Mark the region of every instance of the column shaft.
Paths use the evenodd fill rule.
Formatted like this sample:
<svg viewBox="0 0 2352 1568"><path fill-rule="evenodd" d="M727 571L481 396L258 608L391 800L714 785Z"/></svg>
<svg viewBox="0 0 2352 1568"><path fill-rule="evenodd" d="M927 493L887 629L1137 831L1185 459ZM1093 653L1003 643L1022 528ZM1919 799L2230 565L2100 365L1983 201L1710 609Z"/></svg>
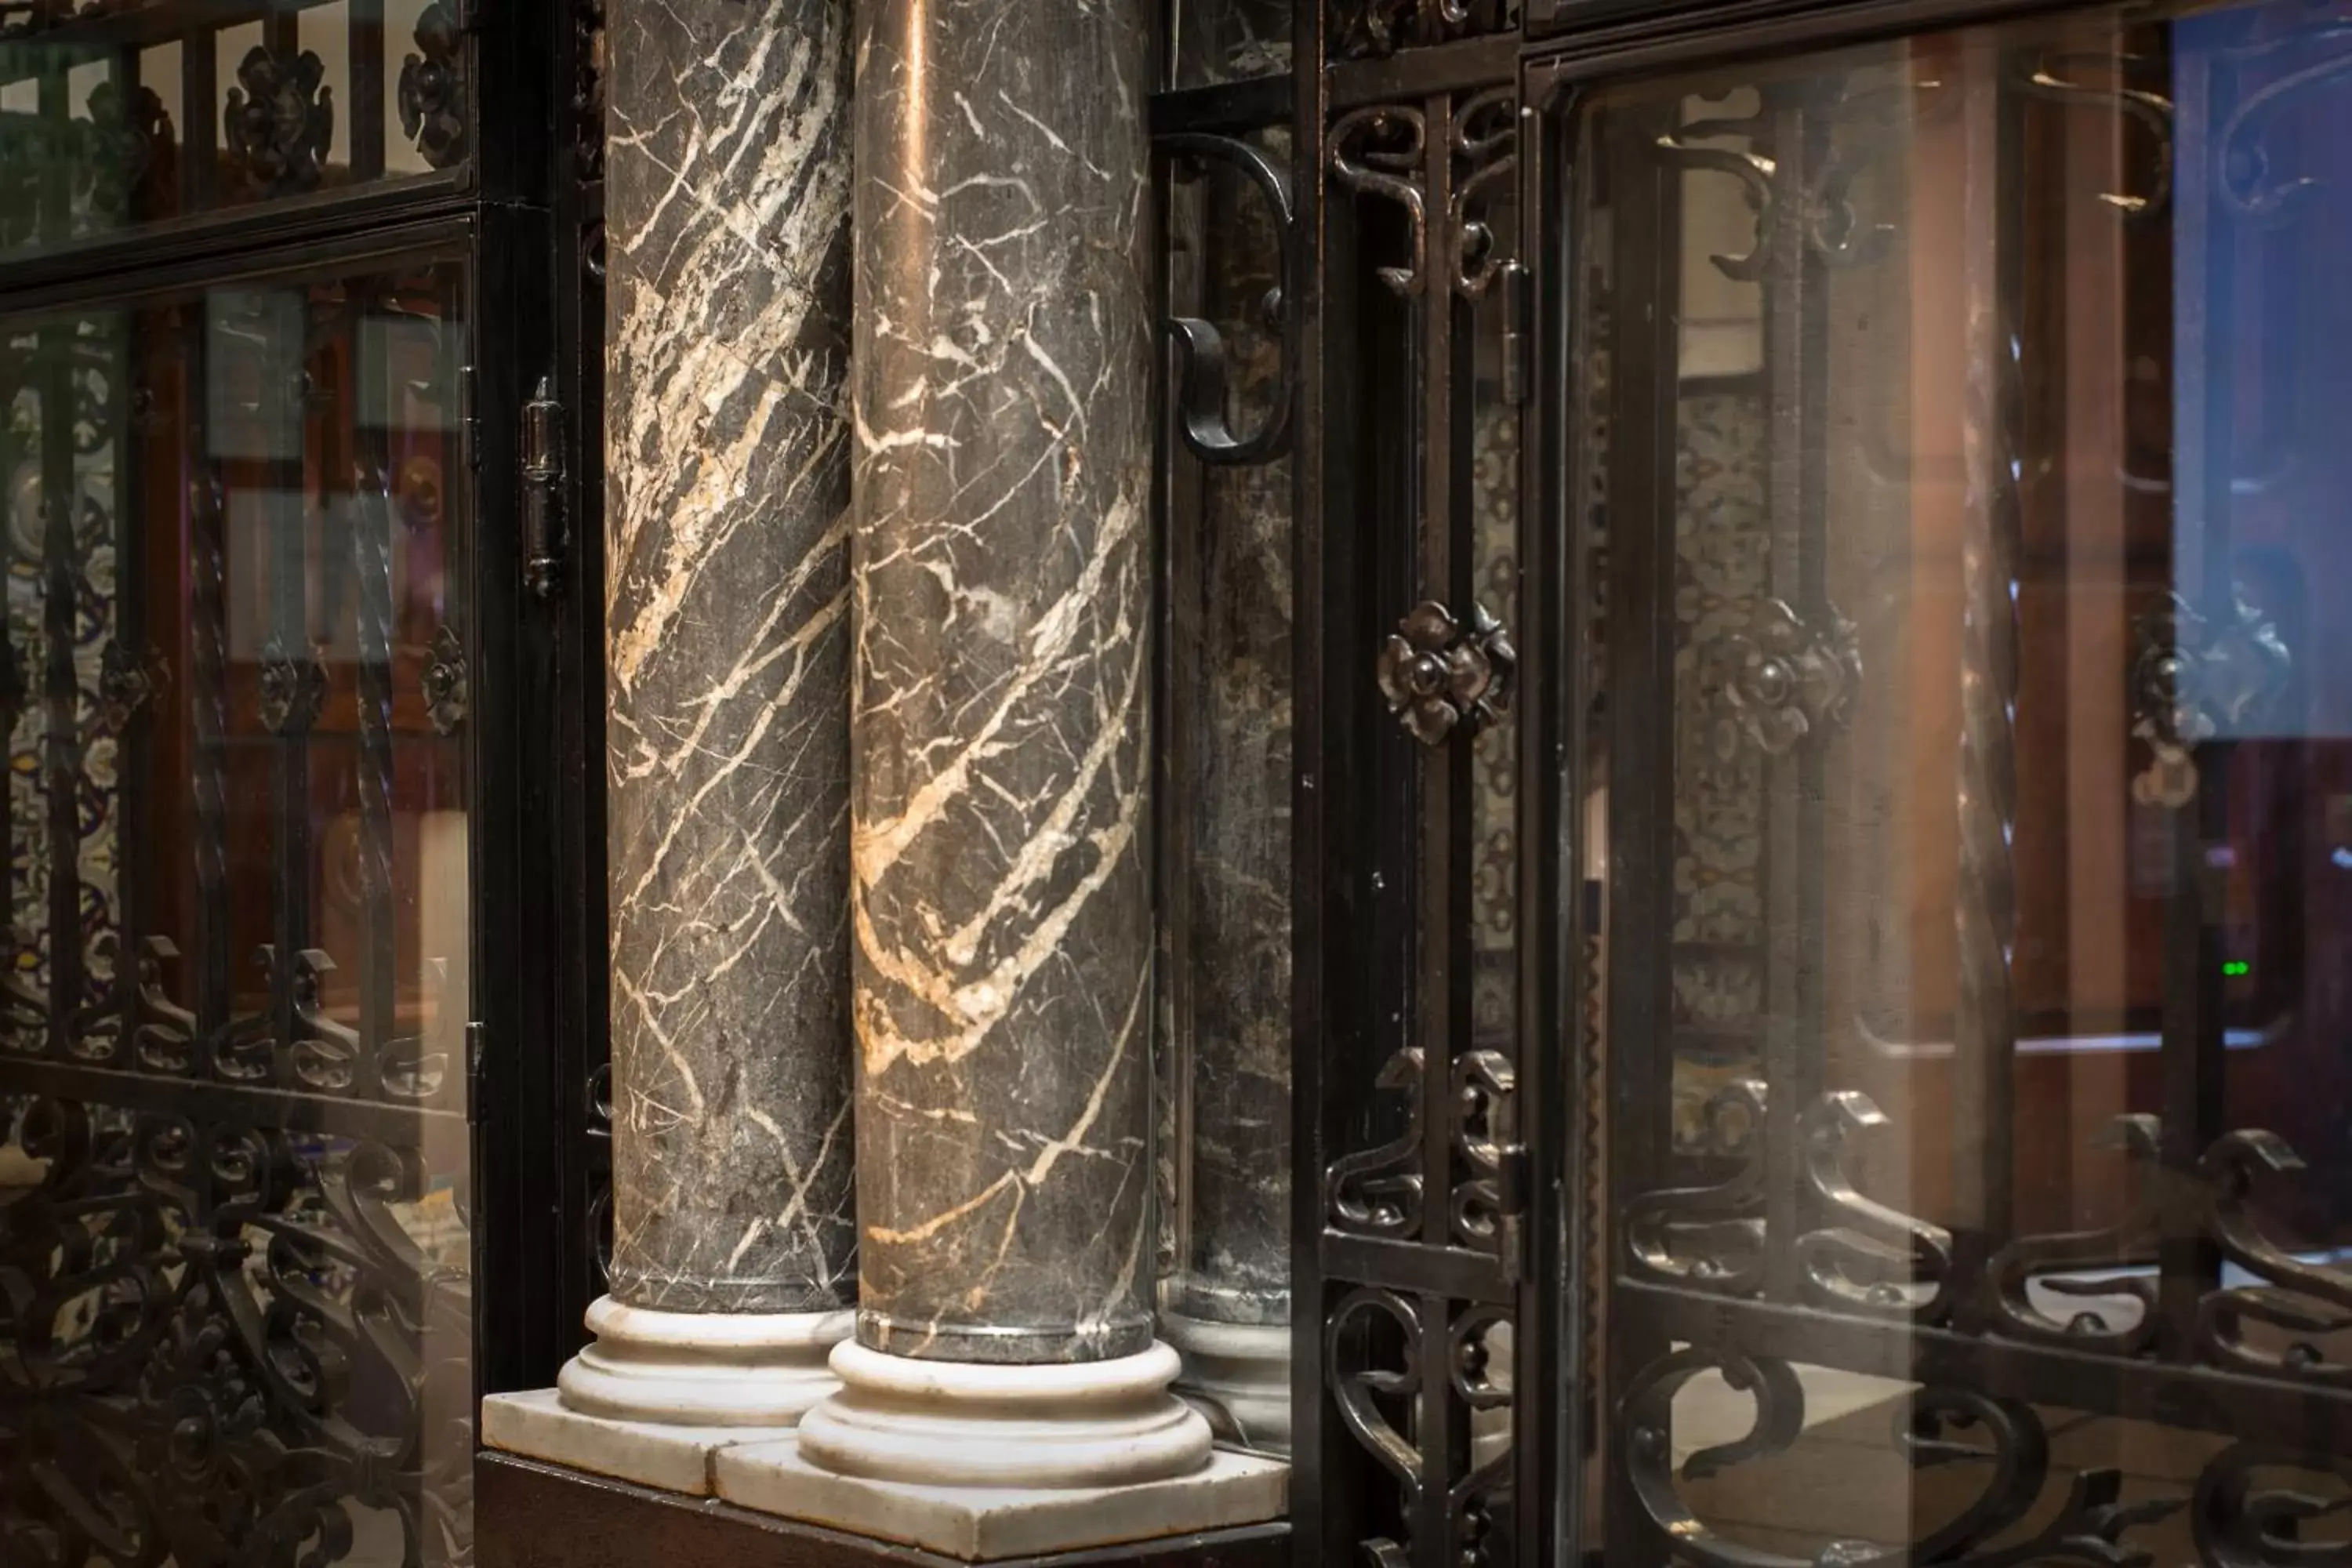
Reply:
<svg viewBox="0 0 2352 1568"><path fill-rule="evenodd" d="M864 0L857 93L856 595L853 858L863 1345L901 1356L995 1363L1084 1362L1136 1355L1150 1348L1148 811L1150 275L1148 247L1148 6L1041 0Z"/></svg>
<svg viewBox="0 0 2352 1568"><path fill-rule="evenodd" d="M623 1307L683 1313L806 1313L837 1309L852 1300L856 1237L847 1011L848 429L843 408L850 296L850 0L611 0L608 96L607 641L614 1219L612 1294Z"/></svg>

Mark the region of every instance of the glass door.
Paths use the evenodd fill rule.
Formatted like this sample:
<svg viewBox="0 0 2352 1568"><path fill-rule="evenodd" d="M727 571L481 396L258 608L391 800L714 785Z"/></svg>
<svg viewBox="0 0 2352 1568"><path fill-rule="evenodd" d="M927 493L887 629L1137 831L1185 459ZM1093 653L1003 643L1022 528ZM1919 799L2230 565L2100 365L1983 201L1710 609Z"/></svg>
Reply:
<svg viewBox="0 0 2352 1568"><path fill-rule="evenodd" d="M527 477L519 441L532 385L579 383L556 362L551 309L576 307L586 284L549 289L546 208L588 210L551 186L550 81L514 69L484 85L476 58L547 63L553 9L415 0L269 4L0 4L0 716L9 813L0 896L0 1563L39 1568L342 1563L405 1568L470 1562L474 1409L482 1389L547 1384L573 1339L589 1274L585 1088L580 943L601 910L534 906L521 889L583 885L582 721L594 560L564 560L562 454L551 442Z"/></svg>
<svg viewBox="0 0 2352 1568"><path fill-rule="evenodd" d="M1609 1563L2323 1563L2352 1557L2352 1098L2343 959L2352 930L2352 632L2327 607L2352 563L2346 446L2330 433L2352 353L2352 31L2330 7L2274 1L2165 13L2103 9L1776 56L1734 29L1684 45L1671 71L1562 71L1560 187L1570 291L1565 493L1592 501L1570 534L1580 594L1568 718L1581 749L1566 805L1574 860L1551 895L1591 947L1573 1095L1593 1113L1573 1168L1587 1287L1569 1315L1568 1502L1577 1547Z"/></svg>
<svg viewBox="0 0 2352 1568"><path fill-rule="evenodd" d="M0 1519L26 1562L256 1561L307 1542L328 1561L439 1563L463 1555L471 1457L470 1152L465 1063L472 1005L467 747L471 489L463 430L467 268L452 250L373 268L239 281L0 325L0 472L6 475L6 643L0 654L0 721L9 738L9 872L0 1022L0 1269L8 1280Z"/></svg>

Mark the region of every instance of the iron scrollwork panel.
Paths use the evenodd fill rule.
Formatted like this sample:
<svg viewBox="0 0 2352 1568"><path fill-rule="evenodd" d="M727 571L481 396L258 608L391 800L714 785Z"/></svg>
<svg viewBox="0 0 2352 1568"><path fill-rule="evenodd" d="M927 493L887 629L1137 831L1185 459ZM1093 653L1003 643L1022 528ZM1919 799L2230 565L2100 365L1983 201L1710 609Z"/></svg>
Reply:
<svg viewBox="0 0 2352 1568"><path fill-rule="evenodd" d="M1234 387L1229 385L1226 336L1213 322L1196 316L1176 315L1166 323L1179 357L1174 399L1179 414L1179 435L1187 452L1212 467L1249 467L1272 461L1287 454L1295 395L1295 366L1286 344L1282 353L1280 372L1265 390L1267 403L1255 431L1238 435L1231 424ZM1259 202L1275 261L1273 281L1257 301L1258 330L1286 337L1296 227L1288 178L1262 150L1237 137L1189 132L1161 136L1155 144L1183 177L1198 177L1205 169L1222 167L1238 174Z"/></svg>
<svg viewBox="0 0 2352 1568"><path fill-rule="evenodd" d="M1504 84L1347 109L1328 124L1319 151L1330 199L1357 209L1363 245L1336 246L1319 265L1358 273L1382 324L1381 362L1411 369L1366 418L1350 490L1402 473L1363 530L1426 596L1383 611L1350 701L1371 700L1419 746L1382 750L1382 765L1414 782L1402 808L1419 822L1413 969L1424 989L1382 1029L1383 1062L1350 1142L1328 1152L1321 1194L1326 1241L1378 1249L1326 1251L1325 1389L1362 1465L1355 1542L1331 1543L1391 1568L1528 1561L1539 1543L1516 1539L1522 1502L1549 1486L1525 1474L1514 1436L1517 1326L1538 1162L1517 1058L1513 834L1518 830L1514 701L1520 655L1507 622L1519 592L1518 420L1529 272L1517 249L1533 223L1519 210L1521 113L1517 88ZM1449 41L1502 24L1501 8L1375 5L1353 15L1355 48ZM1461 966L1452 993L1425 976L1444 972L1441 952Z"/></svg>
<svg viewBox="0 0 2352 1568"><path fill-rule="evenodd" d="M468 1553L471 1445L419 1439L467 1426L472 1387L464 1188L437 1187L429 1162L375 1133L296 1135L264 1094L221 1120L50 1096L5 1096L9 1180L0 1186L0 1248L21 1289L7 1321L16 1372L0 1389L0 1539L11 1561L45 1568L105 1563L344 1560L359 1550L414 1563L463 1562Z"/></svg>
<svg viewBox="0 0 2352 1568"><path fill-rule="evenodd" d="M1346 1291L1326 1316L1324 1381L1349 1436L1388 1475L1395 1489L1393 1502L1376 1510L1376 1532L1360 1542L1362 1559L1381 1568L1410 1568L1420 1563L1485 1566L1510 1560L1503 1517L1513 1469L1506 1426L1513 1396L1507 1367L1512 1314L1503 1306L1474 1303L1457 1308L1442 1296L1415 1296L1369 1285Z"/></svg>
<svg viewBox="0 0 2352 1568"><path fill-rule="evenodd" d="M9 963L0 1010L0 1553L12 1564L388 1561L421 1567L468 1561L473 1379L469 1141L461 1041L470 1006L464 915L446 910L464 844L446 804L467 798L444 729L463 716L464 645L438 617L463 598L418 565L439 558L461 510L394 494L395 470L445 465L450 424L432 409L448 278L427 267L398 278L203 296L34 329L30 357L2 356L0 442L41 521L12 551L0 709L11 752L41 763L9 802ZM155 539L185 536L186 575L150 574ZM419 312L380 334L378 307L398 296Z"/></svg>

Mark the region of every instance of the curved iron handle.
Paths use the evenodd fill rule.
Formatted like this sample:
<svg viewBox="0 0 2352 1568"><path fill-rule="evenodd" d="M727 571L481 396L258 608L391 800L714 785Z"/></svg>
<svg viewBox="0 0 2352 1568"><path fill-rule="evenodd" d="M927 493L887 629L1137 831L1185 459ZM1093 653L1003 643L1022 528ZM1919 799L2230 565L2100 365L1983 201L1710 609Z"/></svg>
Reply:
<svg viewBox="0 0 2352 1568"><path fill-rule="evenodd" d="M1196 317L1172 316L1165 323L1180 356L1175 399L1181 443L1197 459L1211 466L1243 467L1276 460L1288 451L1295 372L1286 331L1278 396L1263 426L1246 437L1235 434L1226 414L1227 382L1224 336L1213 323ZM1283 175L1260 151L1239 139L1201 132L1181 132L1159 138L1158 149L1171 158L1219 163L1240 172L1265 199L1275 220L1277 240L1276 279L1259 306L1270 326L1282 327L1287 309L1295 226L1291 193Z"/></svg>

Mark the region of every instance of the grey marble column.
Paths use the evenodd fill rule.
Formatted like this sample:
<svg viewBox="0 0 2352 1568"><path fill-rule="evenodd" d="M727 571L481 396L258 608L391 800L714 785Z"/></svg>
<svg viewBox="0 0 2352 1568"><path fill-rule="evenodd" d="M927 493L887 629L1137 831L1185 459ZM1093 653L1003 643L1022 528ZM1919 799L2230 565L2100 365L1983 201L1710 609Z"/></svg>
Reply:
<svg viewBox="0 0 2352 1568"><path fill-rule="evenodd" d="M610 0L608 59L607 658L614 1218L612 1297L625 1307L680 1313L803 1313L837 1310L853 1300L856 1244L846 921L849 427L845 399L850 282L850 0Z"/></svg>
<svg viewBox="0 0 2352 1568"><path fill-rule="evenodd" d="M1066 0L861 0L857 96L856 521L853 827L861 1288L857 1338L869 1350L929 1360L1024 1363L1099 1362L1150 1349L1148 804L1150 370L1153 350L1148 234L1148 5Z"/></svg>

